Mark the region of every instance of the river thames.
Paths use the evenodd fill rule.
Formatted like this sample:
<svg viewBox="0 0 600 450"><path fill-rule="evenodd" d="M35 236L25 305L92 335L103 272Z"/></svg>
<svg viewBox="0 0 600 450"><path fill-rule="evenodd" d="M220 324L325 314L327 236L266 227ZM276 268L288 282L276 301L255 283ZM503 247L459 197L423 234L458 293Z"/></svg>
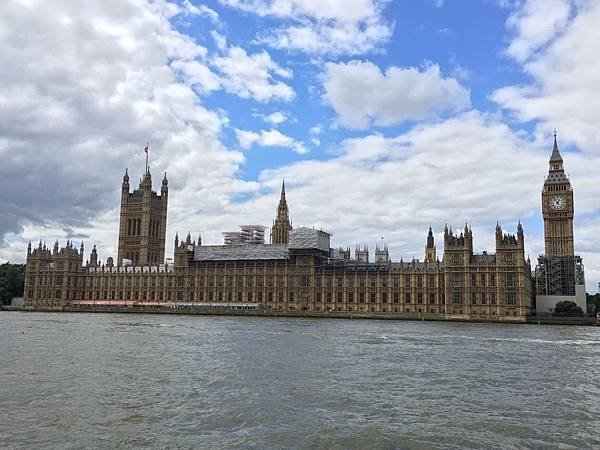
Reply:
<svg viewBox="0 0 600 450"><path fill-rule="evenodd" d="M184 316L172 315L14 313L0 312L0 447L5 448L266 448L588 448L600 446L600 328L462 323Z"/></svg>

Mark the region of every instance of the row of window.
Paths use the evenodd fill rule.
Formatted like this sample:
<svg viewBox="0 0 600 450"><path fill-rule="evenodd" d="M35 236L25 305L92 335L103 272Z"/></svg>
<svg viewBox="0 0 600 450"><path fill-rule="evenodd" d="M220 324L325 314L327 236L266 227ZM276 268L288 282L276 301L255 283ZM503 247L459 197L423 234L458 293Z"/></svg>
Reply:
<svg viewBox="0 0 600 450"><path fill-rule="evenodd" d="M287 293L261 292L207 292L176 292L170 291L165 293L152 291L148 292L114 291L99 291L79 292L71 290L65 293L66 300L84 299L89 300L114 300L157 301L167 300L210 302L216 301L239 302L282 302L286 301L293 302L298 298L298 293L292 292ZM427 296L421 293L414 295L406 292L403 297L398 293L382 293L378 296L374 293L366 294L362 291L356 295L352 292L332 294L330 291L323 296L321 292L317 292L314 298L317 303L393 303L397 304L403 302L407 304L434 304L438 303L445 304L444 294L438 295L431 293ZM471 305L496 305L497 293L490 293L489 297L485 294L472 294L470 301ZM51 298L53 294L56 299L62 298L62 290L38 290L35 298L44 299ZM506 292L505 297L505 305L516 305L517 294L513 292ZM459 305L463 304L464 298L463 294L455 291L452 295L452 304ZM33 290L28 291L29 298L33 297ZM304 293L304 299L309 300L308 294Z"/></svg>

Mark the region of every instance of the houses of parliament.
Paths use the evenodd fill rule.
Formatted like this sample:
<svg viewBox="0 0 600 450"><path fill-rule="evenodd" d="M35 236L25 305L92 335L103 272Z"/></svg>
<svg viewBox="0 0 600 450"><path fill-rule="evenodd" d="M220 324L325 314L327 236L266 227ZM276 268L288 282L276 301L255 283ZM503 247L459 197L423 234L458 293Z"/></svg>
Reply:
<svg viewBox="0 0 600 450"><path fill-rule="evenodd" d="M524 230L520 223L513 234L505 232L498 223L495 230L495 252L473 253L474 235L469 225L457 230L445 227L442 243L436 244L432 228L424 236L424 256L423 260L391 261L386 245L377 246L371 259L367 247L358 247L352 256L349 248L331 249L329 233L311 228L292 228L284 183L267 244L262 226L242 226L239 232L225 233L225 245L203 245L200 238L175 236L173 259L165 263L165 246L168 194L168 181L165 173L159 194L153 190L151 173L147 167L137 189L131 190L127 170L123 176L117 260L110 257L101 264L95 246L85 262L83 242L78 249L71 241L60 249L57 241L51 249L42 243L27 248L24 308L35 310L73 310L101 308L105 310L137 307L182 309L250 309L276 314L287 313L313 315L335 313L343 317L362 314L374 317L418 317L521 321L534 313L551 313L554 301L576 297L583 282L583 266L573 247L573 191L565 172L555 136L548 172L542 191L542 209L544 221L545 251L534 270L525 253Z"/></svg>

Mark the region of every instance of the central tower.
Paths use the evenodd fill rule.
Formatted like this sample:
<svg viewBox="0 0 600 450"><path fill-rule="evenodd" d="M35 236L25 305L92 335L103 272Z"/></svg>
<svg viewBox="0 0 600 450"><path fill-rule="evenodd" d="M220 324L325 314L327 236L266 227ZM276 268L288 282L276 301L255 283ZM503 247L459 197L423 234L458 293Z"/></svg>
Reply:
<svg viewBox="0 0 600 450"><path fill-rule="evenodd" d="M279 204L278 203L277 215L272 227L271 234L271 244L285 244L289 243L289 233L292 228L292 226L289 220L289 213L285 193L285 181L283 181L282 186Z"/></svg>
<svg viewBox="0 0 600 450"><path fill-rule="evenodd" d="M168 181L165 174L162 183L160 196L152 188L152 178L148 166L138 188L130 193L129 177L126 169L123 179L122 187L117 265L121 265L124 259L131 260L135 265L158 264L164 264L168 193Z"/></svg>
<svg viewBox="0 0 600 450"><path fill-rule="evenodd" d="M556 135L555 133L553 150L549 162L549 172L544 184L542 192L542 210L544 222L545 252L546 256L574 256L573 221L574 212L573 191L570 182L564 171L563 161L558 148Z"/></svg>

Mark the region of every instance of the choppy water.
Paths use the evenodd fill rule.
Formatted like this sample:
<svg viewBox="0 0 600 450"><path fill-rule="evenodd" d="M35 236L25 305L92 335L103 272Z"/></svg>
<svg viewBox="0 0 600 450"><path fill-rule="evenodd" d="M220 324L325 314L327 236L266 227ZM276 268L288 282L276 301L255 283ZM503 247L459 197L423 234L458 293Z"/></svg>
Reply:
<svg viewBox="0 0 600 450"><path fill-rule="evenodd" d="M4 313L0 313L0 448L60 447L145 448L487 448L591 448L600 446L600 328L386 321L367 321L97 314Z"/></svg>

